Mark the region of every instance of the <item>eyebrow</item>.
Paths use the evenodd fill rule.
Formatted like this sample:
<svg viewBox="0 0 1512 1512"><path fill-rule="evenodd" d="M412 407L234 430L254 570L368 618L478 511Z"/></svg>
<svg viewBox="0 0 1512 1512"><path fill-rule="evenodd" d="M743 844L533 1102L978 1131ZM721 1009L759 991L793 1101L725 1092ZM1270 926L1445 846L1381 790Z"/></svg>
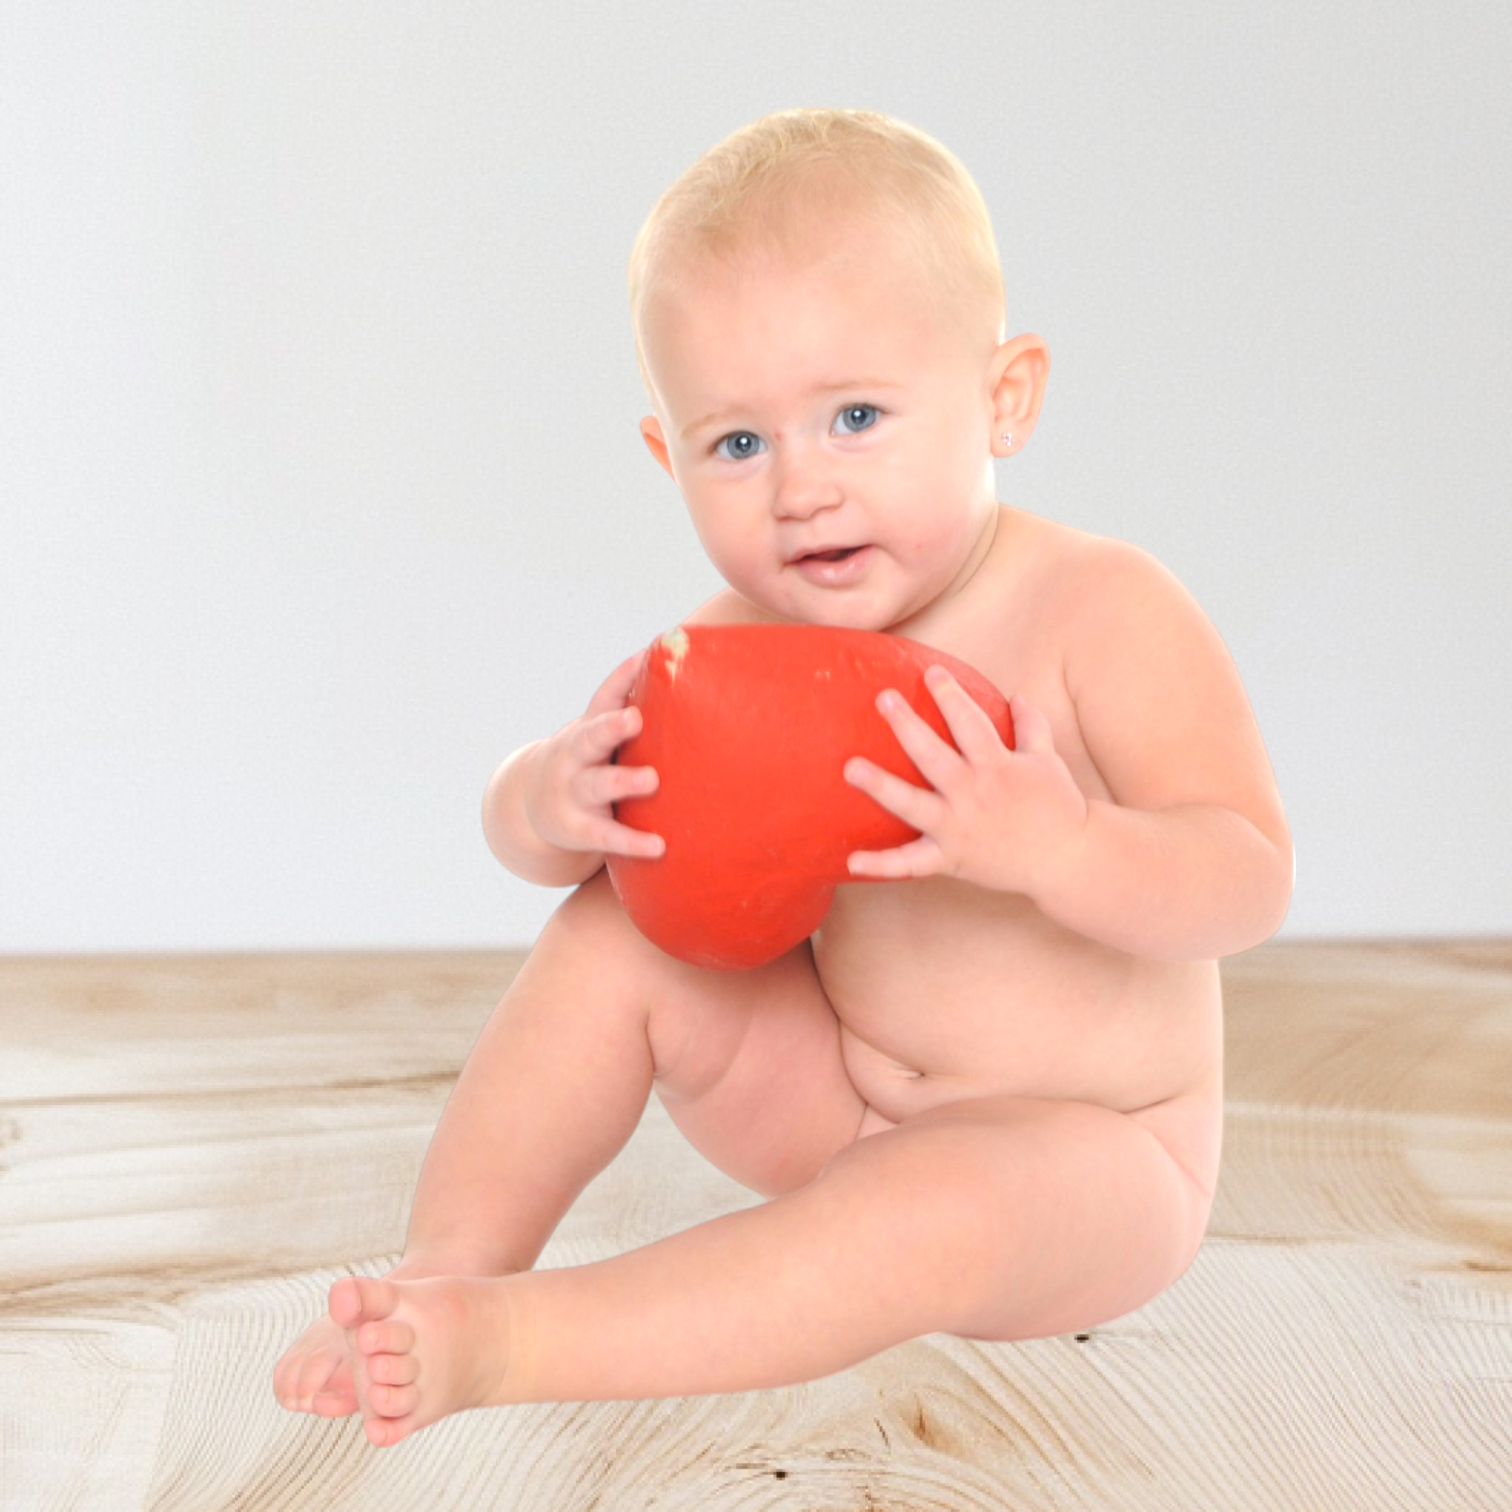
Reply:
<svg viewBox="0 0 1512 1512"><path fill-rule="evenodd" d="M903 386L899 383L886 380L860 379L828 383L816 386L811 392L820 395L846 390L863 391L894 390ZM724 422L742 413L740 407L730 407L706 415L684 427L680 434L682 439L686 439L696 432Z"/></svg>

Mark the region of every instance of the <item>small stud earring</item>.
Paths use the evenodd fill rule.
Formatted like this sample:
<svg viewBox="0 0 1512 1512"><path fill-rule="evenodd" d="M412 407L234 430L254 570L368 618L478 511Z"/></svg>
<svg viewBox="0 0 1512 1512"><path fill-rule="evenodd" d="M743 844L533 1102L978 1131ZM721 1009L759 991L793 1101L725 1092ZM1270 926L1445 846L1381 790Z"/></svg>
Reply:
<svg viewBox="0 0 1512 1512"><path fill-rule="evenodd" d="M1005 431L1001 433L1001 439L1002 445L1006 448L1011 446L1012 438L1009 432Z"/></svg>

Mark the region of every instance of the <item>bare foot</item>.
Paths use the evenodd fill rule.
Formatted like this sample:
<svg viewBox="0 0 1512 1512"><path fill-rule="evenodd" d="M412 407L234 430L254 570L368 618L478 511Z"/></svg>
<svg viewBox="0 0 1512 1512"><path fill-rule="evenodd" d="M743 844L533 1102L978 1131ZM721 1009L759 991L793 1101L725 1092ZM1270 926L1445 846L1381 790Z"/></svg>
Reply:
<svg viewBox="0 0 1512 1512"><path fill-rule="evenodd" d="M282 1356L274 1371L274 1392L280 1404L288 1410L308 1412L327 1417L347 1416L359 1410L350 1364L346 1335L329 1315L322 1315Z"/></svg>
<svg viewBox="0 0 1512 1512"><path fill-rule="evenodd" d="M499 1279L439 1277L408 1281L344 1278L332 1286L329 1298L330 1318L346 1332L345 1343L351 1365L351 1380L368 1439L376 1446L389 1446L450 1413L497 1402L509 1357L509 1307L503 1284Z"/></svg>

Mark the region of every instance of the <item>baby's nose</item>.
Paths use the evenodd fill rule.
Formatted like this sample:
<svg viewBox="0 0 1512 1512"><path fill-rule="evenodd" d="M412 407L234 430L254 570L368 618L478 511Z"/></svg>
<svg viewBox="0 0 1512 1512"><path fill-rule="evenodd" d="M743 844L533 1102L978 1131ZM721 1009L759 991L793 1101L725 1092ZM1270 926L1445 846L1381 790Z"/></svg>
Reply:
<svg viewBox="0 0 1512 1512"><path fill-rule="evenodd" d="M776 512L783 517L806 518L819 510L839 503L843 496L838 477L829 462L811 453L800 453L783 458L779 466L775 498Z"/></svg>

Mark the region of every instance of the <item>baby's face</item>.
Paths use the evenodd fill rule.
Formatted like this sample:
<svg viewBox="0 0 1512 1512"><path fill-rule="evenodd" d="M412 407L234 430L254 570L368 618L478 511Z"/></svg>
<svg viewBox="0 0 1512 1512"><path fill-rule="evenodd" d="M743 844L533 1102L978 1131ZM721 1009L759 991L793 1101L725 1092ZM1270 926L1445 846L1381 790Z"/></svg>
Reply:
<svg viewBox="0 0 1512 1512"><path fill-rule="evenodd" d="M840 253L802 267L749 258L741 268L711 267L654 306L643 334L656 414L642 423L648 444L677 482L707 554L732 587L762 608L789 620L877 630L901 627L971 576L990 543L997 512L992 468L994 347L942 322L926 297L921 273L857 236Z"/></svg>

